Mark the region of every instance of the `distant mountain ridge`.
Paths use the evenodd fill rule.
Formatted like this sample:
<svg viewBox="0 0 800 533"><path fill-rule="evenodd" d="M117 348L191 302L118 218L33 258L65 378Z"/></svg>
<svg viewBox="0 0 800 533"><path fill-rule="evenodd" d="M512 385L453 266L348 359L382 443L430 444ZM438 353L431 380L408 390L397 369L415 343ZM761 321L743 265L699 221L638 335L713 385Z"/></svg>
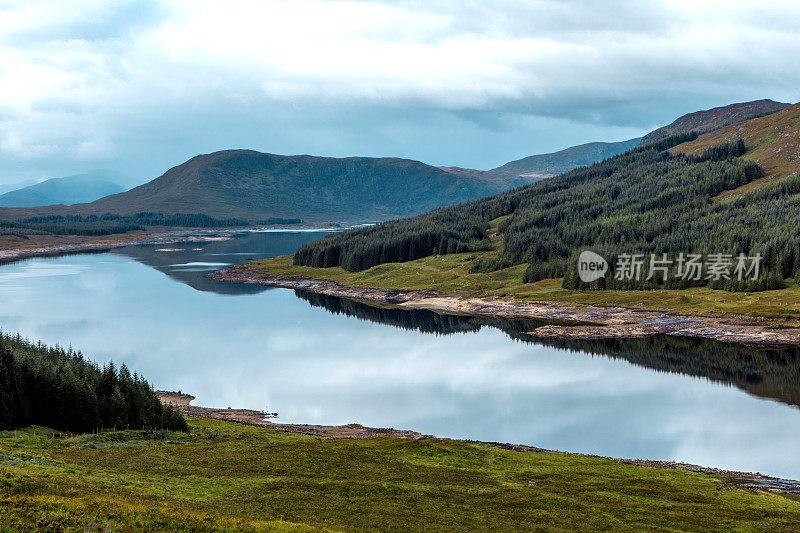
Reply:
<svg viewBox="0 0 800 533"><path fill-rule="evenodd" d="M792 104L778 102L768 99L732 104L687 114L680 117L670 124L657 129L643 137L641 143L643 145L653 143L675 134L696 132L701 134L754 118L766 116L783 110Z"/></svg>
<svg viewBox="0 0 800 533"><path fill-rule="evenodd" d="M551 153L529 156L518 160L512 161L494 169L490 172L514 175L528 178L529 182L535 181L567 172L575 168L592 164L625 152L639 145L641 138L635 138L629 140L617 142L595 142L574 146L566 149Z"/></svg>
<svg viewBox="0 0 800 533"><path fill-rule="evenodd" d="M54 178L18 189L10 191L0 195L0 207L13 207L18 208L55 205L61 204L68 205L90 202L106 196L124 191L124 187L118 184L115 180L123 175L110 171L94 171L86 173L60 178Z"/></svg>
<svg viewBox="0 0 800 533"><path fill-rule="evenodd" d="M354 157L344 158L317 157L307 155L285 156L246 150L227 150L197 156L169 170L160 177L126 192L109 196L93 202L62 209L57 214L133 214L144 211L166 213L201 213L217 218L235 218L255 220L271 217L300 218L307 222L348 221L376 221L416 214L420 212L485 196L510 188L502 179L457 175L420 162L406 159ZM30 210L25 215L42 214L42 210Z"/></svg>
<svg viewBox="0 0 800 533"><path fill-rule="evenodd" d="M735 136L726 129L735 127L745 120L781 112L790 105L768 100L758 100L687 114L639 139L608 143L588 143L556 152L525 157L488 171L454 167L435 167L410 159L357 157L337 158L303 155L285 156L246 150L226 150L197 156L171 169L156 179L123 193L112 194L91 202L80 197L41 193L41 189L61 182L53 180L0 196L0 205L17 206L21 209L0 209L0 218L15 219L44 215L102 215L106 213L131 215L142 212L173 214L202 214L219 219L262 220L270 218L300 218L307 222L373 222L414 215L430 210L494 194L602 161L672 133L706 132L718 130L731 139ZM48 204L77 204L72 206L22 207ZM95 199L108 191L93 191ZM786 151L776 159L784 158Z"/></svg>
<svg viewBox="0 0 800 533"><path fill-rule="evenodd" d="M31 185L36 185L37 181L28 179L20 182L8 183L4 184L0 183L0 195L4 194L8 192L27 187Z"/></svg>

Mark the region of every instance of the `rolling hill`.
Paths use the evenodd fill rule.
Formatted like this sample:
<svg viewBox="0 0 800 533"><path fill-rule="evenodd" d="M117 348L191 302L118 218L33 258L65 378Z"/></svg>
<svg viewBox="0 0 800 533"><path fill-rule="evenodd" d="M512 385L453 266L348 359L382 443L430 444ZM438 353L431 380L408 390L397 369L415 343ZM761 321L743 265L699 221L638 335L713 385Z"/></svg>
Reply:
<svg viewBox="0 0 800 533"><path fill-rule="evenodd" d="M394 158L283 156L247 150L227 150L194 157L150 182L123 193L106 197L91 203L73 206L52 214L101 215L107 213L126 215L145 211L165 213L201 213L217 218L236 218L248 220L259 220L271 217L300 218L307 222L341 221L345 222L382 220L409 215L495 193L509 187L504 181L476 176L461 176L412 160ZM32 211L27 214L46 214Z"/></svg>
<svg viewBox="0 0 800 533"><path fill-rule="evenodd" d="M767 99L733 104L687 114L680 117L670 124L657 129L643 137L641 141L643 145L654 143L676 134L696 132L700 134L712 131L753 118L766 116L777 112L790 106L792 104L777 102Z"/></svg>
<svg viewBox="0 0 800 533"><path fill-rule="evenodd" d="M715 145L728 141L743 140L747 151L743 157L759 164L764 169L765 177L736 189L721 194L719 198L732 198L770 183L790 176L800 171L800 104L795 104L773 114L730 125L702 135L696 140L682 144L674 148L672 152L682 152L688 154L697 154Z"/></svg>
<svg viewBox="0 0 800 533"><path fill-rule="evenodd" d="M754 118L768 115L784 109L790 105L766 99L757 101L733 104L687 114L679 118L669 125L656 129L643 137L617 142L593 142L570 147L556 152L529 156L510 162L488 171L482 171L452 167L440 167L457 174L479 176L485 179L500 179L511 180L512 186L521 186L564 173L579 167L588 166L606 159L623 153L641 144L650 144L676 134L696 132L701 133L713 131L726 126Z"/></svg>
<svg viewBox="0 0 800 533"><path fill-rule="evenodd" d="M67 205L90 202L106 196L124 191L123 187L116 182L123 176L111 171L92 171L92 172L60 178L55 178L4 193L0 197L0 207L26 207L47 206L61 204Z"/></svg>
<svg viewBox="0 0 800 533"><path fill-rule="evenodd" d="M490 171L494 173L511 175L526 178L529 183L560 174L582 166L587 166L605 159L625 152L635 147L641 142L641 138L636 138L625 141L617 142L594 142L571 147L557 152L530 156L507 163Z"/></svg>

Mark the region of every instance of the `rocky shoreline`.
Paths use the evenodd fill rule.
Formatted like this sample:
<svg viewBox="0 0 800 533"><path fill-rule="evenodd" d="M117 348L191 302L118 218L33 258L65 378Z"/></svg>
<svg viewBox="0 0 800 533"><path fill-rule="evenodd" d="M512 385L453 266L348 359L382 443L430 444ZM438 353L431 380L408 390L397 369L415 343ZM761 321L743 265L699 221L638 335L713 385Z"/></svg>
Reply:
<svg viewBox="0 0 800 533"><path fill-rule="evenodd" d="M249 283L284 288L300 289L337 297L395 305L408 309L423 309L441 312L512 319L536 319L553 322L526 333L536 337L581 339L638 338L662 335L703 338L756 347L783 347L800 346L800 327L766 319L753 318L739 315L721 314L714 316L691 316L663 311L613 306L581 306L542 302L521 302L506 298L485 298L469 296L443 296L431 291L411 291L353 287L332 281L298 277L271 276L242 266L233 266L207 275L213 280L235 283Z"/></svg>

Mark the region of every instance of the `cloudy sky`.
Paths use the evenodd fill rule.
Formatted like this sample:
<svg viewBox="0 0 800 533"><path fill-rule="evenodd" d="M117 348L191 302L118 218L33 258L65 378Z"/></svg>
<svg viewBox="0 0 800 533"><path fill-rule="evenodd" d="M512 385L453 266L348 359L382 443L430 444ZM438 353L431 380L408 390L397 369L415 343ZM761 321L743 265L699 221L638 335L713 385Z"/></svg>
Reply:
<svg viewBox="0 0 800 533"><path fill-rule="evenodd" d="M324 0L159 1L133 2L0 0L0 183L68 175L97 168L111 168L145 182L194 155L229 148L247 148L282 154L396 156L418 159L428 163L489 169L512 159L596 140L615 141L638 136L687 112L735 102L766 98L791 102L800 101L800 2L681 1L522 1L510 0L385 2Z"/></svg>

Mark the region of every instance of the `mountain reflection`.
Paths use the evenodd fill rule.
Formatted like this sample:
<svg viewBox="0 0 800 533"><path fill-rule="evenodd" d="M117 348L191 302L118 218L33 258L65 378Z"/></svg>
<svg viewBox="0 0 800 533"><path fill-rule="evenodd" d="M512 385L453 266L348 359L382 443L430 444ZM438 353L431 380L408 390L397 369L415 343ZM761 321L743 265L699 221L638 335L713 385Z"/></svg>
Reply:
<svg viewBox="0 0 800 533"><path fill-rule="evenodd" d="M147 245L126 247L114 249L113 253L124 255L159 271L176 281L187 285L198 291L209 292L225 295L242 295L262 293L272 288L253 284L236 284L213 281L205 276L210 272L231 265L293 253L301 245L324 236L327 232L286 232L241 232L224 239L193 242L187 242L157 246ZM205 233L202 238L214 238L214 233Z"/></svg>
<svg viewBox="0 0 800 533"><path fill-rule="evenodd" d="M494 318L443 314L428 310L410 310L397 307L378 307L355 301L295 289L295 294L315 307L323 308L334 314L341 314L409 330L444 335L478 331L485 326L501 330L514 339L524 342L623 360L638 366L662 372L676 373L710 380L734 386L752 395L775 400L794 406L800 406L800 348L774 349L757 349L712 340L662 335L637 339L604 339L600 340L542 339L525 333L549 322L534 320L509 320Z"/></svg>

